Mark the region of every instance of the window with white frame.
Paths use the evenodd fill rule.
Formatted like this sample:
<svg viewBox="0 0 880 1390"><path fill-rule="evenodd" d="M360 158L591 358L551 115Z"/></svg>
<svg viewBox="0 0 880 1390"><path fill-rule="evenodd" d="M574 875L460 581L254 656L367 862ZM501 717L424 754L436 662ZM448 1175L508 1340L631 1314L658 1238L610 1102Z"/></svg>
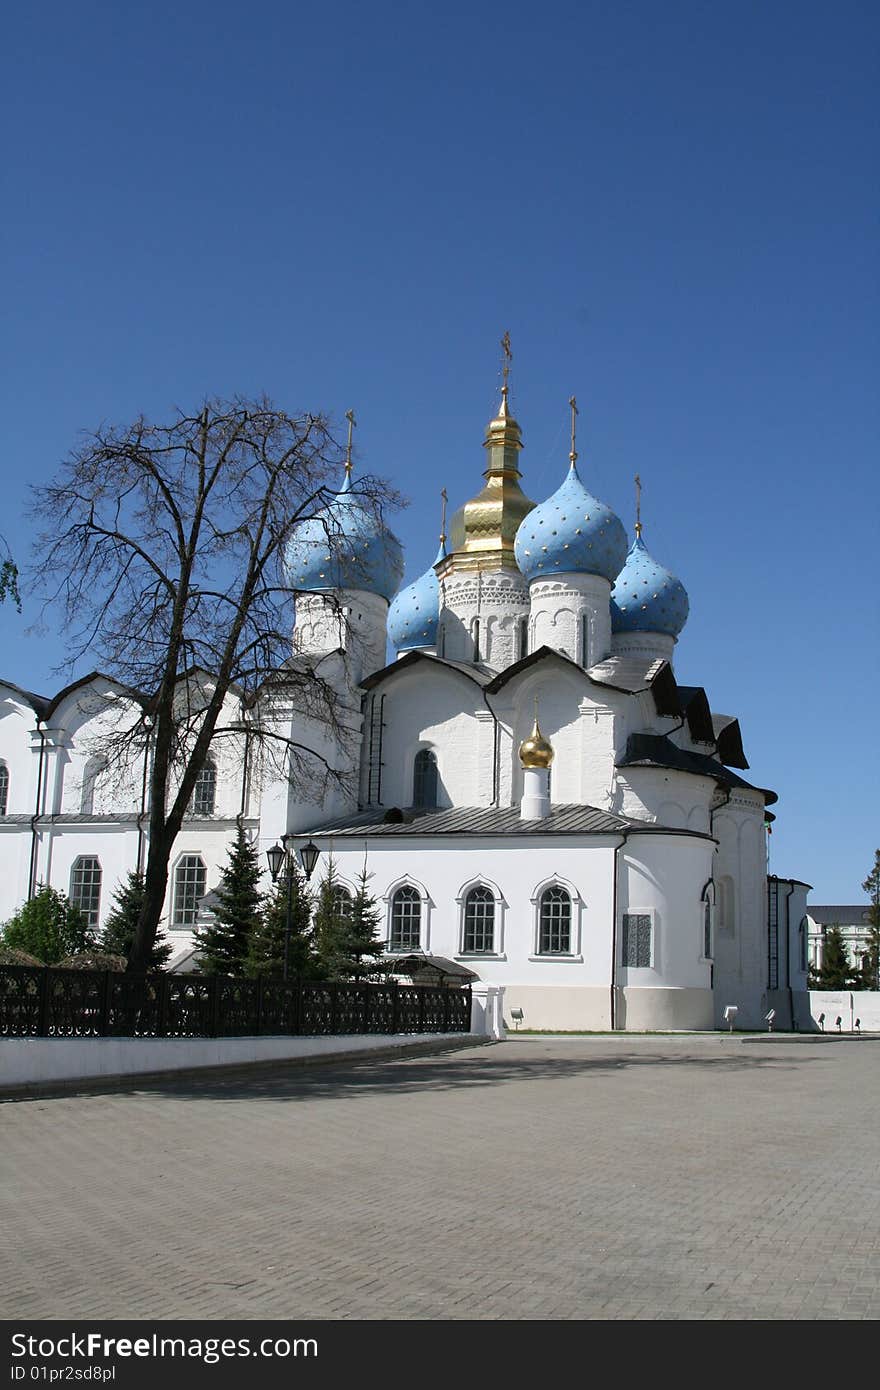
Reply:
<svg viewBox="0 0 880 1390"><path fill-rule="evenodd" d="M572 907L571 898L567 890L559 885L552 885L544 890L540 897L538 953L544 955L571 954L571 937Z"/></svg>
<svg viewBox="0 0 880 1390"><path fill-rule="evenodd" d="M70 903L80 911L90 932L94 932L98 929L102 875L99 859L94 856L80 856L75 861L71 870L70 893Z"/></svg>
<svg viewBox="0 0 880 1390"><path fill-rule="evenodd" d="M624 913L623 918L622 941L622 962L624 966L635 968L650 968L652 964L652 917L650 913Z"/></svg>
<svg viewBox="0 0 880 1390"><path fill-rule="evenodd" d="M420 945L421 927L421 897L417 889L409 885L404 885L396 890L391 901L389 946L395 950L405 950L418 949Z"/></svg>
<svg viewBox="0 0 880 1390"><path fill-rule="evenodd" d="M6 816L8 807L9 779L9 774L8 769L5 763L0 762L0 816Z"/></svg>
<svg viewBox="0 0 880 1390"><path fill-rule="evenodd" d="M485 954L494 952L495 902L495 896L491 889L483 885L477 885L469 890L464 901L463 938L462 954Z"/></svg>
<svg viewBox="0 0 880 1390"><path fill-rule="evenodd" d="M199 816L209 816L214 814L216 790L216 767L212 760L207 760L199 772L195 782L190 804L190 813Z"/></svg>
<svg viewBox="0 0 880 1390"><path fill-rule="evenodd" d="M174 876L171 926L178 929L191 927L196 923L198 912L198 900L204 896L206 887L206 868L200 855L191 854L182 856L175 869Z"/></svg>
<svg viewBox="0 0 880 1390"><path fill-rule="evenodd" d="M353 914L353 901L352 896L348 889L342 885L336 885L333 890L332 897L333 914L337 920L350 922Z"/></svg>

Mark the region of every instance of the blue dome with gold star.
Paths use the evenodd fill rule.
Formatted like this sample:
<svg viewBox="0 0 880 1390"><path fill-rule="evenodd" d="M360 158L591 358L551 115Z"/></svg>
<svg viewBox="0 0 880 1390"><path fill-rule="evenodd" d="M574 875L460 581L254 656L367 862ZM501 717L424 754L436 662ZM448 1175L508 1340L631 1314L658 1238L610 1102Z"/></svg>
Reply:
<svg viewBox="0 0 880 1390"><path fill-rule="evenodd" d="M616 633L635 632L662 633L676 638L685 625L689 611L688 595L681 581L652 558L638 533L612 589L611 602L612 631Z"/></svg>
<svg viewBox="0 0 880 1390"><path fill-rule="evenodd" d="M359 493L348 471L340 491L323 510L296 528L286 548L285 565L291 587L302 592L322 592L340 589L360 590L380 595L390 602L399 587L404 571L403 552L399 541L384 524L372 500Z"/></svg>
<svg viewBox="0 0 880 1390"><path fill-rule="evenodd" d="M581 573L599 575L613 582L623 566L626 555L626 533L621 522L611 509L591 495L584 486L573 461L563 484L552 496L529 513L518 528L514 546L517 565L527 580L562 573Z"/></svg>
<svg viewBox="0 0 880 1390"><path fill-rule="evenodd" d="M440 603L439 582L434 568L446 555L445 545L441 544L434 565L397 594L390 606L388 616L388 633L391 644L398 652L436 646Z"/></svg>

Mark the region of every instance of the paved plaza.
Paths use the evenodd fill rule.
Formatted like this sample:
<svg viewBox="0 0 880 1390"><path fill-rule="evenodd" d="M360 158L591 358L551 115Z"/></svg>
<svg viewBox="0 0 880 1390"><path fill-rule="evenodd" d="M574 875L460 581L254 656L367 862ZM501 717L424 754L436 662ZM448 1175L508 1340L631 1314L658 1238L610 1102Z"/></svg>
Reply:
<svg viewBox="0 0 880 1390"><path fill-rule="evenodd" d="M0 1316L7 1318L654 1319L873 1318L880 1314L878 1139L880 1041L715 1037L524 1038L434 1055L198 1078L136 1081L122 1089L9 1102L0 1105L3 1239L0 1257Z"/></svg>

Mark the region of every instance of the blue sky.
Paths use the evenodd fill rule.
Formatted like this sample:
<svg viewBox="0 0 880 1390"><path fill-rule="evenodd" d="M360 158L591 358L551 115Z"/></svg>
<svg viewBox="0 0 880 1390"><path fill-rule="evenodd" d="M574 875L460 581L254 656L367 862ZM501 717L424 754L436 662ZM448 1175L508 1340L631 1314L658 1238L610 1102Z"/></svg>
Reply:
<svg viewBox="0 0 880 1390"><path fill-rule="evenodd" d="M196 405L206 394L267 393L287 409L357 410L362 464L392 479L412 503L396 520L412 578L434 558L441 486L456 506L478 489L484 427L497 399L500 333L513 336L512 402L524 432L524 490L538 502L554 490L566 470L568 395L578 394L583 480L631 526L634 473L641 473L646 543L688 585L692 612L675 657L680 681L706 685L713 707L739 715L754 779L780 792L770 868L811 881L814 902L857 901L879 840L875 722L878 657L877 550L878 98L880 10L867 0L699 0L511 4L105 4L17 6L5 17L3 207L3 532L19 554L27 548L26 486L48 480L83 428ZM1 611L5 677L44 692L55 687L64 644L50 634L36 639L8 606Z"/></svg>

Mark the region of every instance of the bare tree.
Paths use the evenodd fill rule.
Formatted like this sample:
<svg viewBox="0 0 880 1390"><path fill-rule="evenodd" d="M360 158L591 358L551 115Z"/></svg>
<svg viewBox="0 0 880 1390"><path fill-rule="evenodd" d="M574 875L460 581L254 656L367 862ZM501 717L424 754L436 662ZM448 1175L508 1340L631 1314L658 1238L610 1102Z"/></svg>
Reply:
<svg viewBox="0 0 880 1390"><path fill-rule="evenodd" d="M316 752L285 733L267 711L273 703L308 716L338 740L348 715L334 685L322 675L321 660L290 659L294 595L283 565L284 548L295 526L322 513L338 486L340 452L324 416L289 416L265 400L210 401L194 416L179 412L170 425L154 425L141 418L128 427L101 427L74 451L49 489L42 488L32 510L42 525L32 572L47 606L62 609L71 668L88 655L108 675L143 698L130 702L131 717L104 749L120 760L149 743L148 846L143 904L129 960L131 969L145 968L164 904L172 848L214 738L234 733L264 747L281 744L291 780L306 762L313 776ZM398 500L385 483L368 476L355 485L364 505L376 510ZM230 695L236 696L240 719L226 719ZM337 541L330 522L323 522L329 546ZM324 758L326 776L335 775Z"/></svg>

